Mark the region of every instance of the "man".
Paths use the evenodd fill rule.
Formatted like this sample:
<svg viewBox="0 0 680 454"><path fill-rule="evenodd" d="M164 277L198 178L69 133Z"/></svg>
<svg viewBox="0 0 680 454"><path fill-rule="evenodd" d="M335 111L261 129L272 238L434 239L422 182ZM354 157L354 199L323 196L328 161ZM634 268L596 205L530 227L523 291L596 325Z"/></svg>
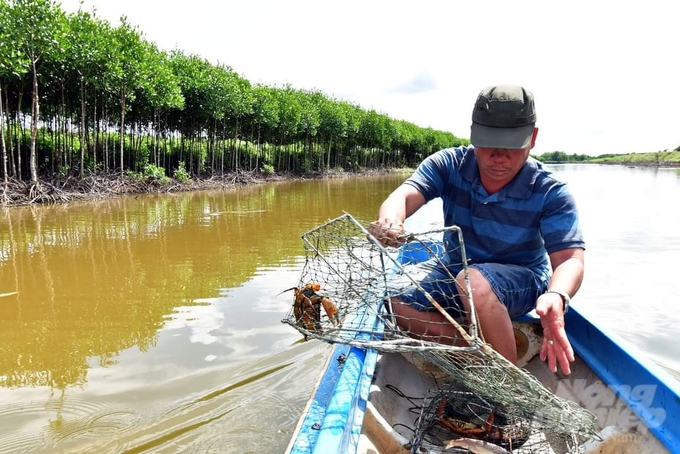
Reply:
<svg viewBox="0 0 680 454"><path fill-rule="evenodd" d="M478 96L472 115L471 146L442 150L426 158L412 175L382 203L377 220L371 226L371 232L386 244L399 245L405 220L430 200L440 197L443 203L445 225L457 225L461 228L467 252L473 299L484 339L498 352L513 363L518 361L511 319L536 309L544 330L544 341L540 356L554 373L558 363L564 374L570 374L570 362L574 362L574 353L564 329L564 313L581 284L584 272L584 244L574 200L566 185L558 180L537 161L529 156L538 135L533 94L520 86L500 85L484 89ZM445 317L416 289L392 306L395 312L413 336L434 340L455 336L451 324L444 323ZM451 314L459 314L469 307L464 292L458 293L455 284L443 290L436 286L444 274L441 265L433 263L431 273L420 283L424 290L438 294L435 300ZM453 268L457 274L456 280L464 282L460 268Z"/></svg>

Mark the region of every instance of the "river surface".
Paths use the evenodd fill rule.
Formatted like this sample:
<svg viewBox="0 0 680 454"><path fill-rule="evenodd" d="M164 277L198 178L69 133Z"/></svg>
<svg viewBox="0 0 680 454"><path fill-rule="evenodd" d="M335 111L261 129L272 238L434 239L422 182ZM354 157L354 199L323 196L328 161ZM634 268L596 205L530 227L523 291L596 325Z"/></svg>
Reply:
<svg viewBox="0 0 680 454"><path fill-rule="evenodd" d="M297 284L305 257L301 234L347 211L360 220L374 220L381 201L406 177L402 175L271 183L222 191L119 198L114 200L43 207L8 208L0 213L0 453L143 453L208 452L231 453L280 453L285 449L330 347L318 341L303 342L299 333L281 322L291 306L291 293L278 293ZM677 262L680 258L680 170L583 165L551 166L571 186L580 209L587 242L585 283L572 303L677 376L680 371L680 281ZM435 202L423 208L408 224L412 229L437 221L440 208Z"/></svg>

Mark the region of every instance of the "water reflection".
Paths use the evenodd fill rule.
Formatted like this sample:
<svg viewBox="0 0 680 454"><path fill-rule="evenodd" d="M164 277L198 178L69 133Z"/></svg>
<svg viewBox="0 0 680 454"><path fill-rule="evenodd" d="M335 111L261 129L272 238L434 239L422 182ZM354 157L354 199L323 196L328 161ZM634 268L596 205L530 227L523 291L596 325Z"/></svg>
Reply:
<svg viewBox="0 0 680 454"><path fill-rule="evenodd" d="M153 357L145 357L145 363L169 361L187 367L220 359L243 360L289 342L294 334L278 323L289 302L272 297L297 282L301 249L300 234L326 219L341 214L345 201L377 189L366 179L285 183L246 187L236 190L162 196L140 196L98 202L56 206L4 209L0 231L0 293L19 292L1 297L0 318L4 327L0 334L0 387L45 386L57 389L86 384L90 367L110 367L121 362L121 351L149 352L153 348ZM175 349L171 359L164 353L167 349Z"/></svg>

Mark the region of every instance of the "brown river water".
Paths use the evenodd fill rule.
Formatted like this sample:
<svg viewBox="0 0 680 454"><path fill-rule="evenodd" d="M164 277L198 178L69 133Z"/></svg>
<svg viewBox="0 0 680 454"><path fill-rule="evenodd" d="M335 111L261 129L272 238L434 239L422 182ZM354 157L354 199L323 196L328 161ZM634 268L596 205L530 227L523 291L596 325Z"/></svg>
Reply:
<svg viewBox="0 0 680 454"><path fill-rule="evenodd" d="M173 453L177 452L278 453L284 451L330 347L317 341L303 342L298 332L282 322L292 302L290 293L278 293L297 284L304 254L301 234L347 211L362 220L373 220L382 201L404 178L404 174L341 179L269 183L222 191L134 197L57 206L8 208L0 211L0 363L0 453ZM571 184L581 211L587 242L586 281L573 303L673 373L680 371L680 325L678 262L680 255L680 170L637 169L624 167L564 165L553 168ZM433 202L410 220L410 229L420 231L438 218L438 206Z"/></svg>

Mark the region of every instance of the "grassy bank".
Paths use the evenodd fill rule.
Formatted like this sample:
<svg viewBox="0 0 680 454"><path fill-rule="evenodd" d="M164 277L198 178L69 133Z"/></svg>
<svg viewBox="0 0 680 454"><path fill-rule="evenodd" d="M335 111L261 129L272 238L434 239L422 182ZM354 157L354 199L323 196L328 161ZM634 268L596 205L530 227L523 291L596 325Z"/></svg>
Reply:
<svg viewBox="0 0 680 454"><path fill-rule="evenodd" d="M663 151L665 152L645 153L635 153L623 155L609 155L599 156L588 160L587 162L593 163L641 166L672 167L680 167L680 151Z"/></svg>

